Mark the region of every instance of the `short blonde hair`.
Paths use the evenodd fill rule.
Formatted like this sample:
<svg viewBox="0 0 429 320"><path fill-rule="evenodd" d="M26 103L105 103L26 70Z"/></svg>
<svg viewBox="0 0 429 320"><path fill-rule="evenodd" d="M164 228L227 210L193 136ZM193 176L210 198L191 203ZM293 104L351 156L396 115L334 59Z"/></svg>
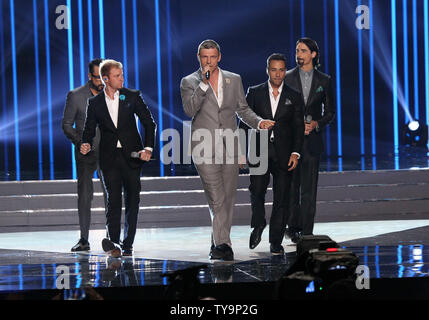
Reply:
<svg viewBox="0 0 429 320"><path fill-rule="evenodd" d="M121 62L116 61L112 59L107 59L103 61L102 61L99 67L99 70L102 81L104 82L104 78L105 76L109 76L110 71L112 68L116 68L123 69L123 66Z"/></svg>

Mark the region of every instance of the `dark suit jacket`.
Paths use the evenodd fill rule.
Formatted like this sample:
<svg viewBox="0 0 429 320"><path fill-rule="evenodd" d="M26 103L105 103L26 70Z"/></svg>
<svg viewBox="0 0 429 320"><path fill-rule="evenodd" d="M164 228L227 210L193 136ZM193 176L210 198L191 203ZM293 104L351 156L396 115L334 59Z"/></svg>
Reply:
<svg viewBox="0 0 429 320"><path fill-rule="evenodd" d="M313 120L317 121L319 125L319 131L314 130L306 139L308 139L308 148L311 153L315 155L320 155L323 151L324 148L322 136L322 129L332 121L336 112L335 107L332 81L330 76L321 72L316 69L314 69L313 77L310 91L308 99L303 111L305 116L307 115L311 115ZM287 84L302 94L302 86L298 67L296 67L286 73L285 82Z"/></svg>
<svg viewBox="0 0 429 320"><path fill-rule="evenodd" d="M125 156L129 164L133 168L137 168L142 165L142 160L131 158L131 152L139 151L146 147L154 147L155 141L156 125L148 108L140 95L140 91L123 88L119 90L120 97L119 100L118 124L116 129L109 113L105 99L105 95L104 91L98 95L88 100L87 113L82 139L82 143L87 143L91 144L95 135L95 129L98 124L101 136L99 151L100 165L101 170L106 170L112 167L112 162L117 146L117 141L120 141ZM135 116L136 114L145 130L144 148L142 142L141 137L137 129Z"/></svg>
<svg viewBox="0 0 429 320"><path fill-rule="evenodd" d="M88 83L71 91L67 95L62 122L62 128L65 135L75 146L75 157L77 161L92 162L96 161L96 153L98 150L100 135L97 128L96 135L93 141L93 150L85 156L81 154L79 150L86 117L87 100L93 96Z"/></svg>
<svg viewBox="0 0 429 320"><path fill-rule="evenodd" d="M246 99L251 109L259 116L264 119L274 120L276 123L272 130L274 131L274 146L279 165L283 168L287 169L290 156L292 152L300 153L302 145L304 132L303 113L302 114L303 105L303 101L300 94L289 86L284 84L279 100L278 106L275 114L273 118L270 101L268 81L261 84L249 88L247 94ZM256 148L259 149L259 133L256 133ZM271 130L269 130L269 138L271 135Z"/></svg>

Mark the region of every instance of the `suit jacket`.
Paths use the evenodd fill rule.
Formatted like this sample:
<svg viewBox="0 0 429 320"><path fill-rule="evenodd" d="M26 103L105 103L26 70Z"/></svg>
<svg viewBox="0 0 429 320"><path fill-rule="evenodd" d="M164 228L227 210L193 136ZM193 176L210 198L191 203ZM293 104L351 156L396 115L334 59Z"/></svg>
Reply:
<svg viewBox="0 0 429 320"><path fill-rule="evenodd" d="M319 126L319 131L314 130L310 135L304 138L307 139L308 151L315 155L320 155L323 151L324 148L322 136L322 129L332 121L335 115L335 106L332 81L330 76L315 69L314 70L311 87L306 105L304 107L304 116L311 115L313 120L317 121ZM299 71L299 67L296 67L286 73L285 83L293 88L302 94L303 91Z"/></svg>
<svg viewBox="0 0 429 320"><path fill-rule="evenodd" d="M105 100L105 95L104 91L92 98L88 99L87 114L82 139L82 143L88 143L92 145L96 126L98 125L101 135L99 151L100 165L101 170L106 170L112 167L112 162L117 146L118 139L120 141L125 157L132 168L137 168L142 165L142 160L131 158L131 153L142 150L145 147L154 147L155 143L156 125L148 108L140 95L140 91L123 88L120 91L117 128L113 123ZM145 130L144 147L136 125L135 116L136 114Z"/></svg>
<svg viewBox="0 0 429 320"><path fill-rule="evenodd" d="M302 112L304 102L299 92L284 84L279 100L278 106L274 118L272 114L271 104L269 94L269 88L268 81L249 88L246 98L251 109L258 115L265 119L275 120L276 124L268 133L268 138L274 130L274 147L279 166L285 169L287 169L290 156L292 152L301 153L301 149L304 135L303 110ZM259 150L259 133L252 131L250 140L256 138L256 148ZM252 146L252 142L248 145ZM259 151L255 152L259 155Z"/></svg>
<svg viewBox="0 0 429 320"><path fill-rule="evenodd" d="M192 118L191 135L191 149L193 150L198 145L205 148L199 155L192 154L193 156L202 157L206 159L214 159L217 151L224 147L223 141L220 137L221 128L223 130L229 129L233 131L237 131L237 119L236 115L243 121L251 127L256 128L262 119L253 112L249 107L245 98L241 77L237 74L220 69L223 77L223 101L221 107L218 105L215 94L210 86L205 93L199 85L202 80L202 75L200 70L199 70L182 79L180 87L183 106L185 113ZM203 131L210 135L202 141L193 141L192 136L198 130ZM237 158L240 152L229 154L227 149L227 155ZM210 149L210 154L205 153L204 151ZM237 148L237 144L233 147Z"/></svg>
<svg viewBox="0 0 429 320"><path fill-rule="evenodd" d="M100 134L98 128L96 131L96 135L93 142L93 150L85 156L81 154L79 150L81 142L81 139L84 127L86 115L87 100L93 96L88 83L69 92L67 95L62 122L62 128L65 135L75 146L75 159L78 161L91 162L96 160L97 156Z"/></svg>

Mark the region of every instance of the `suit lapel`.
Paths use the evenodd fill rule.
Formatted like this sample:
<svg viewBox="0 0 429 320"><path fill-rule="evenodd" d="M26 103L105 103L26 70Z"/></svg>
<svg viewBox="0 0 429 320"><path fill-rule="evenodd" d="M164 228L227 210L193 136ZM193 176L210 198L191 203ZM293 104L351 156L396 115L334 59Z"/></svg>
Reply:
<svg viewBox="0 0 429 320"><path fill-rule="evenodd" d="M112 129L116 129L116 128L110 115L107 105L106 101L105 92L103 91L96 97L99 97L99 104L101 111L103 115L106 120L106 125L110 126Z"/></svg>
<svg viewBox="0 0 429 320"><path fill-rule="evenodd" d="M265 84L264 97L264 111L266 115L266 118L270 120L273 120L274 118L272 114L271 101L270 97L268 81Z"/></svg>
<svg viewBox="0 0 429 320"><path fill-rule="evenodd" d="M281 92L278 103L275 115L274 116L274 121L280 115L282 107L284 106L286 99L287 95L286 91L286 87L284 83L283 85L282 92Z"/></svg>
<svg viewBox="0 0 429 320"><path fill-rule="evenodd" d="M221 109L225 104L226 99L229 97L229 91L231 91L226 89L228 89L228 85L230 85L230 79L226 77L225 72L224 74L223 70L219 69L222 74L222 84L221 82L223 95L222 103L220 107ZM213 91L213 95L217 104L217 100L214 92ZM218 87L218 91L219 93L219 89Z"/></svg>
<svg viewBox="0 0 429 320"><path fill-rule="evenodd" d="M300 76L299 71L299 67L296 67L294 70L294 76L296 88L301 94L302 98L304 98L303 95L303 90Z"/></svg>
<svg viewBox="0 0 429 320"><path fill-rule="evenodd" d="M126 97L120 90L119 92L119 96L118 113L118 122L117 127L118 129L121 125L122 121L125 117L125 114L124 114L126 106ZM120 98L123 97L123 100Z"/></svg>

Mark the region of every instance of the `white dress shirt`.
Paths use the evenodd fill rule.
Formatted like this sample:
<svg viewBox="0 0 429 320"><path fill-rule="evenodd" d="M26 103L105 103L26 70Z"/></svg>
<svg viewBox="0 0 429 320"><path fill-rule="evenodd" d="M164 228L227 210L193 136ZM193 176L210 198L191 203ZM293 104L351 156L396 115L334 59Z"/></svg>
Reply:
<svg viewBox="0 0 429 320"><path fill-rule="evenodd" d="M215 90L212 88L214 93L215 93L215 96L218 103L219 108L221 107L223 100L223 76L220 68L218 68L219 72L218 79L218 83L217 87L218 91L217 92L217 96ZM205 84L202 80L200 83L200 87L205 93L209 87L209 86L212 87L211 85L209 81L208 84Z"/></svg>
<svg viewBox="0 0 429 320"><path fill-rule="evenodd" d="M107 93L105 91L105 99L108 109L111 119L117 129L118 116L119 104L119 90L114 93L114 97L113 100L109 97ZM118 148L122 148L122 146L118 138L117 147Z"/></svg>
<svg viewBox="0 0 429 320"><path fill-rule="evenodd" d="M273 89L270 82L268 80L269 92L270 100L273 119L274 119L275 115L278 105L282 91L283 87L283 81L282 83L278 89L278 94L276 98L273 93Z"/></svg>

